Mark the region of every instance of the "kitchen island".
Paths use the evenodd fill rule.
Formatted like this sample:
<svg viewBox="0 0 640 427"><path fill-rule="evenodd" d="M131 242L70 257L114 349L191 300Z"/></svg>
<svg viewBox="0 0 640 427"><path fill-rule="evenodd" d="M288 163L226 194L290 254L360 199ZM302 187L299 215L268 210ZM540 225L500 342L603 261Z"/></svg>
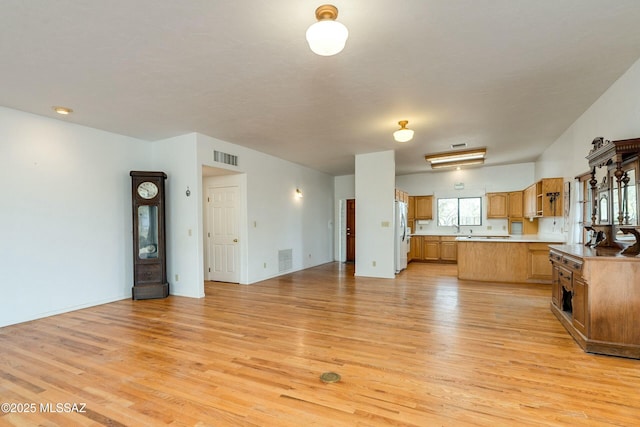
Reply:
<svg viewBox="0 0 640 427"><path fill-rule="evenodd" d="M549 261L549 245L562 243L562 239L550 237L541 237L537 235L499 236L477 236L472 235L456 238L458 254L458 279L493 282L528 283L537 283L552 284L552 267Z"/></svg>

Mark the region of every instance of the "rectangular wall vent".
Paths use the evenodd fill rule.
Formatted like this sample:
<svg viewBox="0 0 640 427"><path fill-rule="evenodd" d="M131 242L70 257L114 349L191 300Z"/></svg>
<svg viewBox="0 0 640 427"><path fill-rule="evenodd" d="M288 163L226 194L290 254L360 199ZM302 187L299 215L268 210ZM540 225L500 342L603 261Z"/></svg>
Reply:
<svg viewBox="0 0 640 427"><path fill-rule="evenodd" d="M279 266L279 272L283 272L288 271L292 269L292 249L286 249L284 250L279 250L278 254Z"/></svg>
<svg viewBox="0 0 640 427"><path fill-rule="evenodd" d="M237 166L238 164L238 156L214 150L214 161L216 162L223 163L229 165Z"/></svg>

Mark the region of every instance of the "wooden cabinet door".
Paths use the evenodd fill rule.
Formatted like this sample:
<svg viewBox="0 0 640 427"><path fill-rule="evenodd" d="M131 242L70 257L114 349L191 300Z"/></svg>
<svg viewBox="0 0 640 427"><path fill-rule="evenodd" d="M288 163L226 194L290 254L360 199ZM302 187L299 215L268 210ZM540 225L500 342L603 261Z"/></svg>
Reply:
<svg viewBox="0 0 640 427"><path fill-rule="evenodd" d="M457 244L455 240L450 240L445 237L442 237L443 240L440 243L440 259L444 261L448 261L457 262Z"/></svg>
<svg viewBox="0 0 640 427"><path fill-rule="evenodd" d="M559 216L563 215L563 178L546 178L541 180L541 192L540 192L542 200L541 213L543 217ZM549 195L555 195L552 197Z"/></svg>
<svg viewBox="0 0 640 427"><path fill-rule="evenodd" d="M507 218L508 212L508 193L487 193L487 218Z"/></svg>
<svg viewBox="0 0 640 427"><path fill-rule="evenodd" d="M407 219L411 221L415 219L415 196L408 196L407 215Z"/></svg>
<svg viewBox="0 0 640 427"><path fill-rule="evenodd" d="M433 196L415 196L415 219L425 220L429 220L433 219Z"/></svg>
<svg viewBox="0 0 640 427"><path fill-rule="evenodd" d="M509 192L508 195L509 200L508 201L508 216L512 218L523 218L523 191L517 191L515 192Z"/></svg>
<svg viewBox="0 0 640 427"><path fill-rule="evenodd" d="M549 261L549 249L547 244L543 243L528 243L527 279L534 279L547 280L552 279L552 266Z"/></svg>
<svg viewBox="0 0 640 427"><path fill-rule="evenodd" d="M537 217L537 197L536 184L533 184L525 189L523 193L523 201L524 217Z"/></svg>
<svg viewBox="0 0 640 427"><path fill-rule="evenodd" d="M410 241L410 245L409 260L422 260L422 256L423 236L412 236Z"/></svg>
<svg viewBox="0 0 640 427"><path fill-rule="evenodd" d="M562 299L561 286L560 284L559 269L557 265L553 263L552 268L552 301L553 305L561 309L560 303Z"/></svg>
<svg viewBox="0 0 640 427"><path fill-rule="evenodd" d="M574 275L573 280L572 312L572 320L573 326L583 334L583 335L588 336L587 325L587 318L588 309L586 305L588 300L587 293L588 288L586 284L579 275Z"/></svg>
<svg viewBox="0 0 640 427"><path fill-rule="evenodd" d="M440 245L439 238L436 236L425 236L423 243L423 259L430 261L436 261L440 260ZM435 240L431 238L435 237Z"/></svg>

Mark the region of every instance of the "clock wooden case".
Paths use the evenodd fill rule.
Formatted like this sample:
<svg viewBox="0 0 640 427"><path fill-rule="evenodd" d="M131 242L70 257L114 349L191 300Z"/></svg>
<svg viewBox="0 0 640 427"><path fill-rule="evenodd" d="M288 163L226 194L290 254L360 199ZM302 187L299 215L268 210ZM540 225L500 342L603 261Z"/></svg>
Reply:
<svg viewBox="0 0 640 427"><path fill-rule="evenodd" d="M133 246L133 262L134 278L132 290L132 300L144 299L163 298L169 296L169 285L166 272L165 215L165 182L167 175L163 172L131 171L132 189Z"/></svg>

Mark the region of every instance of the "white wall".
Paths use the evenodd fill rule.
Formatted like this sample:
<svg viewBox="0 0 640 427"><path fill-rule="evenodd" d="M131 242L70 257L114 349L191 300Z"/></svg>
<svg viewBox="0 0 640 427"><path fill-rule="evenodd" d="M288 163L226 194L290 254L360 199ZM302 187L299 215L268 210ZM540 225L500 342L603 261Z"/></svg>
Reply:
<svg viewBox="0 0 640 427"><path fill-rule="evenodd" d="M3 199L0 214L0 267L3 282L0 300L0 327L63 312L131 297L132 276L132 224L130 171L152 168L151 144L140 140L0 107L0 193Z"/></svg>
<svg viewBox="0 0 640 427"><path fill-rule="evenodd" d="M0 214L0 269L3 273L3 293L0 299L0 327L130 297L133 283L132 251L131 170L161 170L167 173L167 269L172 295L203 297L204 266L202 196L203 188L202 165L220 167L213 159L213 148L240 155L242 168L228 167L237 172L246 172L246 184L243 189L248 215L244 217L245 233L243 282L247 284L278 275L277 249L293 248L293 271L333 261L333 178L325 174L254 151L198 134L191 134L155 142L149 142L0 107L0 193L3 199ZM300 188L305 196L302 200L294 199L295 188ZM191 192L190 198L185 193L188 186Z"/></svg>
<svg viewBox="0 0 640 427"><path fill-rule="evenodd" d="M334 184L331 176L275 157L203 135L198 134L198 163L205 166L222 167L222 165L213 161L213 151L216 150L238 156L238 166L225 168L246 174L247 227L246 232L246 241L241 250L241 255L247 262L241 267L247 284L283 274L279 269L278 250L293 249L293 268L287 271L295 271L333 261L333 204ZM294 196L297 187L303 192L303 198L299 199ZM198 214L203 215L201 206Z"/></svg>
<svg viewBox="0 0 640 427"><path fill-rule="evenodd" d="M545 150L536 163L536 177L561 176L566 181L573 182L575 177L589 170L588 163L585 158L591 148L591 143L594 138L601 136L609 140L616 140L640 137L640 79L640 59L625 73L550 146ZM573 233L568 233L569 242L573 243L579 233L576 232L576 191L572 191L570 222L564 229L571 229ZM543 220L540 224L545 230L551 226L549 220Z"/></svg>
<svg viewBox="0 0 640 427"><path fill-rule="evenodd" d="M507 219L486 219L486 197L484 197L487 192L502 192L522 190L534 182L534 163L523 163L523 164L496 166L489 166L455 170L405 175L396 177L396 187L413 195L434 195L434 220L417 226L411 231L420 234L452 234L456 231L454 227L438 227L435 212L437 198L460 197L483 197L483 215L482 226L466 227L460 231L468 234L472 229L474 233L495 234L506 234L508 229ZM454 189L454 184L463 184L465 189L459 190Z"/></svg>
<svg viewBox="0 0 640 427"><path fill-rule="evenodd" d="M395 159L393 150L384 152L356 155L355 164L356 220L357 227L356 236L356 268L355 275L360 276L395 278L394 251L394 233Z"/></svg>
<svg viewBox="0 0 640 427"><path fill-rule="evenodd" d="M154 168L167 174L166 188L167 258L167 278L170 285L170 294L175 295L194 297L204 297L204 290L201 263L203 255L200 249L199 238L202 234L202 224L198 210L202 195L198 191L201 180L201 168L197 163L197 146L196 133L154 142ZM191 196L186 196L187 186L190 190Z"/></svg>

